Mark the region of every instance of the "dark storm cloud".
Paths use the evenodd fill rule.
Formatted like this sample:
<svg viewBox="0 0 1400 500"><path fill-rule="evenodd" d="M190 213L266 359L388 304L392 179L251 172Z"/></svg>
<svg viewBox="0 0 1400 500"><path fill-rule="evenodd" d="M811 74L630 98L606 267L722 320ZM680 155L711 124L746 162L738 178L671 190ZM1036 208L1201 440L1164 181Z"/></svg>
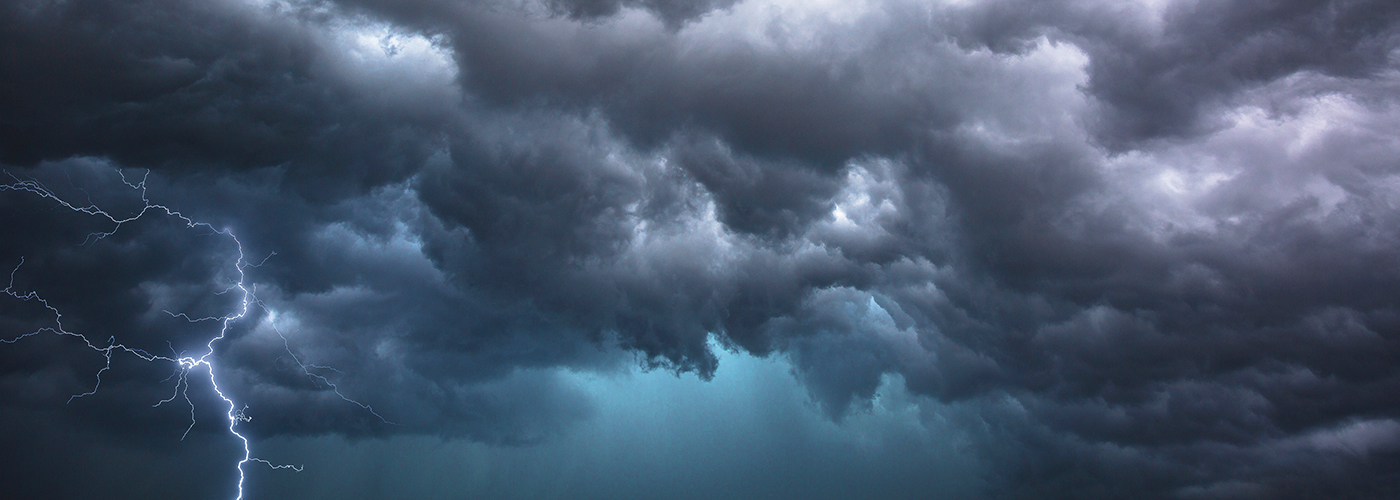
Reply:
<svg viewBox="0 0 1400 500"><path fill-rule="evenodd" d="M670 27L677 28L684 22L708 13L713 10L732 5L737 0L699 0L695 1L671 0L550 0L546 4L554 10L577 19L603 18L617 14L622 8L641 8L652 12Z"/></svg>
<svg viewBox="0 0 1400 500"><path fill-rule="evenodd" d="M415 205L391 188L348 209L340 204L323 210L338 217L329 226L305 219L318 210L260 185L169 184L151 179L150 192L168 194L172 205L203 205L199 210L238 214L233 230L259 225L280 229L274 236L258 230L239 231L253 275L261 275L249 321L235 323L230 344L220 352L222 384L257 409L247 427L261 434L339 432L354 436L406 432L472 437L489 442L536 441L566 422L588 415L588 403L533 367L608 365L614 363L573 329L534 319L531 308L452 288L402 233L380 233L350 212L356 209L410 215ZM104 346L108 336L158 355L197 353L218 330L217 322L189 323L166 312L183 313L194 319L237 311L239 296L226 290L236 279L237 247L231 239L171 218L145 217L100 240L86 242L91 231L109 231L112 227L54 207L50 200L16 195L6 212L24 216L5 228L22 244L7 248L3 257L15 270L14 292L37 292L63 313L63 326ZM189 423L182 399L158 412L129 401L157 402L174 391L173 366L117 357L100 394L82 400L78 416L102 427L165 440ZM74 340L42 335L23 340L7 352L7 393L37 409L91 389L103 358ZM142 207L106 161L74 160L24 170L62 196L94 200L122 216ZM13 301L6 323L17 334L54 326L52 314L36 302ZM325 382L308 376L298 362L338 383L346 397L396 409L389 424L337 395ZM218 399L196 398L201 422L220 422ZM208 395L196 376L192 396ZM258 249L262 244L282 249L275 256ZM200 432L219 433L217 425L196 427ZM238 207L220 207L220 195ZM37 355L56 350L60 357Z"/></svg>
<svg viewBox="0 0 1400 500"><path fill-rule="evenodd" d="M638 353L643 364L712 376L719 362L710 340L757 355L785 356L826 416L840 422L871 408L885 380L899 380L915 395L970 408L961 418L999 473L987 494L1017 498L1182 498L1378 496L1394 489L1400 409L1385 396L1397 388L1400 199L1395 160L1397 9L1387 2L877 2L822 6L753 2L281 3L7 3L1 63L13 78L0 102L0 160L21 180L33 176L75 202L140 208L113 169L151 168L151 197L237 233L251 262L278 253L248 273L261 301L220 351L228 385L256 418L245 426L258 436L431 434L496 443L539 443L594 413L590 399L560 379L561 370L609 370L631 361L615 348ZM15 289L39 291L61 304L71 328L158 349L196 349L200 332L160 310L219 315L234 299L214 293L231 279L229 242L174 222L144 219L95 244L72 246L101 225L20 192L5 192L4 264L24 258ZM38 337L4 347L6 407L31 420L68 394L83 391L95 354ZM165 399L158 366L114 361L113 382L66 423L153 437L179 427L183 413L135 411L124 401ZM5 331L31 331L49 319L29 302L4 311ZM384 423L303 371L312 370L394 422Z"/></svg>
<svg viewBox="0 0 1400 500"><path fill-rule="evenodd" d="M1030 2L993 0L954 7L939 24L962 45L1016 52L1027 50L1041 36L1064 37L1075 42L1092 57L1086 90L1107 105L1093 128L1107 145L1117 148L1132 147L1133 141L1195 135L1219 126L1212 118L1221 105L1229 105L1236 92L1303 71L1353 78L1372 78L1393 65L1394 25L1400 18L1400 7L1387 1L1172 2L1129 4L1078 1Z"/></svg>
<svg viewBox="0 0 1400 500"><path fill-rule="evenodd" d="M512 15L512 11L450 4L381 5L371 2L346 2L386 13L429 31L450 36L466 90L486 104L509 107L550 106L566 110L603 112L613 127L646 150L668 141L679 131L695 127L715 134L746 152L768 158L805 160L825 170L837 170L848 157L874 153L892 153L908 146L911 136L932 123L946 123L952 107L936 98L949 90L917 66L937 64L945 49L935 46L940 35L925 31L924 12L911 7L895 6L890 14L909 17L895 21L889 32L847 47L834 40L806 43L805 27L775 21L766 29L771 47L751 47L741 41L712 36L698 25L677 34L638 16L627 17L628 30L608 29L604 26ZM707 23L723 24L717 16Z"/></svg>
<svg viewBox="0 0 1400 500"><path fill-rule="evenodd" d="M152 167L171 172L238 170L284 165L292 181L317 184L302 188L311 195L333 195L404 178L434 150L435 135L445 119L437 103L455 97L450 92L400 98L392 87L370 98L350 80L364 77L340 73L333 43L296 22L235 2L193 3L160 0L145 2L6 2L3 8L4 67L9 68L0 115L0 160L14 165L81 155L104 156L132 167Z"/></svg>

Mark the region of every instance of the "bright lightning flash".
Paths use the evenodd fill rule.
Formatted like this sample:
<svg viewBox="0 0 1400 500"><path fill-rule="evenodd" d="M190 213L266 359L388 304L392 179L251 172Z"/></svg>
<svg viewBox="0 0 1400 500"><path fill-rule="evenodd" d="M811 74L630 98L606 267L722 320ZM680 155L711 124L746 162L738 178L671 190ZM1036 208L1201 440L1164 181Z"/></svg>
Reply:
<svg viewBox="0 0 1400 500"><path fill-rule="evenodd" d="M227 406L228 431L242 443L243 455L237 466L239 476L237 500L242 500L245 477L244 464L257 461L274 469L291 469L300 473L303 467L296 465L280 465L252 456L248 438L237 431L238 424L252 420L246 413L247 406L240 406L220 389L212 359L215 344L226 337L232 324L244 318L253 304L272 312L245 284L247 268L261 266L246 263L241 243L230 229L217 229L208 223L196 221L163 205L151 203L147 197L147 172L140 182L132 184L121 171L117 170L124 184L139 193L145 206L131 217L118 217L92 204L80 206L68 202L36 180L19 178L5 170L12 183L0 185L0 191L27 192L52 201L69 210L105 219L114 225L110 231L90 233L83 243L94 242L116 233L124 224L137 220L149 213L158 213L180 220L189 228L204 228L229 238L237 249L236 267L238 280L220 294L236 291L242 296L235 310L223 316L193 319L182 313L167 313L194 323L214 320L220 324L219 332L207 341L205 353L197 357L187 356L166 357L117 343L115 337L110 337L105 344L95 343L85 335L67 330L63 324L63 314L35 291L21 293L13 288L15 275L24 264L23 257L11 273L9 285L2 290L5 294L22 301L40 303L53 314L55 326L42 328L10 339L0 339L2 343L12 344L27 337L47 333L78 338L89 348L102 354L107 362L96 374L96 382L91 391L71 396L68 401L95 394L101 385L101 374L110 369L113 351L121 351L151 362L160 361L174 363L178 377L173 395L152 405L157 407L181 397L190 405L191 421L182 438L195 426L194 406L188 395L188 374L198 368L206 369L214 392ZM337 396L366 410L384 422L392 425L369 406L344 396L336 385L325 377L311 372L311 368L335 370L329 367L306 364L292 352L285 336L277 329L288 352L307 375L329 386Z"/></svg>

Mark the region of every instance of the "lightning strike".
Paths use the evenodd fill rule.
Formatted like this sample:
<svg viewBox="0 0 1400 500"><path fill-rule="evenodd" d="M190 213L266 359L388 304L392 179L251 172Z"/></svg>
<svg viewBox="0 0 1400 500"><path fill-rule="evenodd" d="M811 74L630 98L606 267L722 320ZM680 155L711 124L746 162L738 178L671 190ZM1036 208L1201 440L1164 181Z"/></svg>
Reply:
<svg viewBox="0 0 1400 500"><path fill-rule="evenodd" d="M72 395L67 402L95 394L101 386L101 375L110 369L113 352L124 352L148 362L162 361L175 364L175 372L162 383L176 377L174 393L168 398L156 402L152 407L158 407L182 397L190 407L190 424L181 437L182 442L195 425L195 407L188 394L190 373L197 369L206 370L213 391L227 406L228 432L242 443L243 454L236 466L239 478L236 500L244 498L245 464L259 462L274 470L289 469L300 473L304 466L280 464L252 456L249 439L237 430L237 425L253 420L246 413L247 405L240 406L220 388L213 360L216 343L226 338L232 325L247 316L253 304L272 314L272 310L246 285L246 268L262 266L275 252L255 264L246 262L242 243L230 229L218 229L208 223L196 221L164 205L151 203L147 195L148 170L139 182L133 183L121 170L116 170L123 184L139 193L143 206L136 214L129 217L118 217L90 202L81 206L70 203L36 180L19 178L8 171L4 172L13 182L0 185L0 192L10 191L25 192L50 200L71 211L105 219L113 224L112 230L90 233L84 238L83 246L115 234L124 225L139 219L150 213L160 213L182 221L188 229L203 228L230 239L238 252L234 265L238 280L218 294L236 291L240 294L239 306L224 316L193 318L184 313L165 312L173 317L196 323L213 321L221 324L218 333L206 342L204 352L196 357L175 353L171 356L156 355L142 349L126 346L110 336L105 345L93 342L84 334L67 330L63 324L63 313L35 291L19 292L14 287L15 277L24 263L23 256L10 274L10 282L1 292L21 301L38 303L52 313L55 327L43 327L10 339L0 338L0 343L13 344L28 337L46 333L77 338L85 343L87 347L103 355L107 363L95 374L96 382L90 391ZM334 383L324 376L312 372L311 368L339 371L329 367L305 363L293 353L286 337L274 327L287 351L307 376L327 385L341 399L359 406L387 424L394 425L369 406L345 396Z"/></svg>

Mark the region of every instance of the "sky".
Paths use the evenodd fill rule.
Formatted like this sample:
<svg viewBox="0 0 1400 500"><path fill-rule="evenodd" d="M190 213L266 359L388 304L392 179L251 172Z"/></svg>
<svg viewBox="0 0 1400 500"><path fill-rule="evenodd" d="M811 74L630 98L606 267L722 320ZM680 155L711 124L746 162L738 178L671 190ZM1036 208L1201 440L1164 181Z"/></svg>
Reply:
<svg viewBox="0 0 1400 500"><path fill-rule="evenodd" d="M1400 40L1400 3L1386 0L3 0L0 14L0 270L10 273L0 300L0 478L10 498L656 499L1243 499L1394 498L1400 494Z"/></svg>

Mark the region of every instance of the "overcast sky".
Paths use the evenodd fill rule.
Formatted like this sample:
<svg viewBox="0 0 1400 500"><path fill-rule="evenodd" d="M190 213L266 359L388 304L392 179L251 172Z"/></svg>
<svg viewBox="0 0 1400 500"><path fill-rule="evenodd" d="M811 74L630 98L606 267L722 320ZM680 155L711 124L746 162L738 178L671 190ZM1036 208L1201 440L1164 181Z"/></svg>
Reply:
<svg viewBox="0 0 1400 500"><path fill-rule="evenodd" d="M429 499L561 498L1222 499L1395 498L1400 488L1400 4L1392 0L0 0L0 272L11 273L0 306L0 483L13 498L232 498L239 493L241 446L211 379L232 403L253 458L305 468L300 472L245 462L244 498ZM182 371L182 355L207 361Z"/></svg>

